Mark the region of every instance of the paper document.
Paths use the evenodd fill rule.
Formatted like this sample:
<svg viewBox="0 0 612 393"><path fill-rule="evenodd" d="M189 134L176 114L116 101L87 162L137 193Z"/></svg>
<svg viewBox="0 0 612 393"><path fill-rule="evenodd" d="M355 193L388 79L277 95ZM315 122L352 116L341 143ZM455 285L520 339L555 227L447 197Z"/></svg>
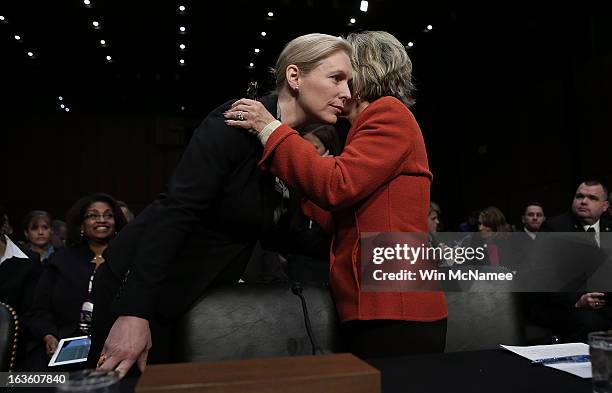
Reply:
<svg viewBox="0 0 612 393"><path fill-rule="evenodd" d="M535 360L559 357L581 355L589 355L589 345L582 343L568 343L566 344L540 345L534 346L513 346L501 345L501 347L517 354L530 360ZM547 364L544 366L564 371L582 378L592 378L590 361L581 363L563 363Z"/></svg>

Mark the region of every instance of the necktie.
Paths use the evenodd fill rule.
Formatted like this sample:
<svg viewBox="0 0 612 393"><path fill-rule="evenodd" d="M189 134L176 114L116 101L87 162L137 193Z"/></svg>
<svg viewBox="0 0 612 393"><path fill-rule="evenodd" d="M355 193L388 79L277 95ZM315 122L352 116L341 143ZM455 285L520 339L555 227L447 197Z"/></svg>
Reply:
<svg viewBox="0 0 612 393"><path fill-rule="evenodd" d="M586 231L589 235L589 240L596 244L598 246L599 246L597 241L596 232L595 228L591 227L589 227Z"/></svg>

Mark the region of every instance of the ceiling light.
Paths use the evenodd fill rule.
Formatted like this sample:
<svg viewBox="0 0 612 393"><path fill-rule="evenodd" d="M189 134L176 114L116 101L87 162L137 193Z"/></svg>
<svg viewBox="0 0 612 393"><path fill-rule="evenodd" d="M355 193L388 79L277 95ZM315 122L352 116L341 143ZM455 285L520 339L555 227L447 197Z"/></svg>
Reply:
<svg viewBox="0 0 612 393"><path fill-rule="evenodd" d="M262 37L264 37L268 34L264 31L263 31L260 33Z"/></svg>
<svg viewBox="0 0 612 393"><path fill-rule="evenodd" d="M65 105L64 104L60 104L60 108L63 109L65 109Z"/></svg>
<svg viewBox="0 0 612 393"><path fill-rule="evenodd" d="M100 42L100 45L104 46L106 45L106 41L103 39L102 39L98 42Z"/></svg>
<svg viewBox="0 0 612 393"><path fill-rule="evenodd" d="M65 109L65 112L70 112L70 110L67 106Z"/></svg>
<svg viewBox="0 0 612 393"><path fill-rule="evenodd" d="M409 47L413 47L414 45L414 43L412 42L408 42L407 46Z"/></svg>
<svg viewBox="0 0 612 393"><path fill-rule="evenodd" d="M184 33L186 31L186 27L184 26L180 26L179 29L179 31Z"/></svg>
<svg viewBox="0 0 612 393"><path fill-rule="evenodd" d="M184 5L180 5L178 8L180 12L184 12L186 11L186 7Z"/></svg>
<svg viewBox="0 0 612 393"><path fill-rule="evenodd" d="M360 10L363 12L367 12L368 8L368 1L364 0L362 0L360 4Z"/></svg>
<svg viewBox="0 0 612 393"><path fill-rule="evenodd" d="M30 51L28 53L27 51L27 55L30 57L33 57L34 55L34 53Z"/></svg>
<svg viewBox="0 0 612 393"><path fill-rule="evenodd" d="M268 14L268 17L273 17L274 15L274 13L272 12L268 12L267 16Z"/></svg>
<svg viewBox="0 0 612 393"><path fill-rule="evenodd" d="M108 56L107 54L106 59L108 62L112 61L112 58L109 54Z"/></svg>
<svg viewBox="0 0 612 393"><path fill-rule="evenodd" d="M260 49L256 48L254 49L254 53L259 53L260 51Z"/></svg>
<svg viewBox="0 0 612 393"><path fill-rule="evenodd" d="M430 23L430 25L427 25L426 29L429 31L430 31L434 28L433 27Z"/></svg>
<svg viewBox="0 0 612 393"><path fill-rule="evenodd" d="M350 21L351 24L355 24L356 23L356 19L355 18L351 18Z"/></svg>
<svg viewBox="0 0 612 393"><path fill-rule="evenodd" d="M100 23L98 21L94 21L93 20L92 25L94 28L98 28L100 27Z"/></svg>
<svg viewBox="0 0 612 393"><path fill-rule="evenodd" d="M20 41L21 40L21 36L17 35L15 35L14 38L15 40Z"/></svg>
<svg viewBox="0 0 612 393"><path fill-rule="evenodd" d="M63 97L62 96L58 96L58 100L61 101L63 101Z"/></svg>
<svg viewBox="0 0 612 393"><path fill-rule="evenodd" d="M180 108L182 112L183 111L185 110L185 106L181 106Z"/></svg>
<svg viewBox="0 0 612 393"><path fill-rule="evenodd" d="M250 64L249 62L249 67L252 68L254 67L254 63L252 61Z"/></svg>
<svg viewBox="0 0 612 393"><path fill-rule="evenodd" d="M0 21L5 21L5 17L0 15Z"/></svg>
<svg viewBox="0 0 612 393"><path fill-rule="evenodd" d="M185 60L184 59L180 59L179 62L182 66L183 65L185 64Z"/></svg>
<svg viewBox="0 0 612 393"><path fill-rule="evenodd" d="M90 6L91 5L91 1L89 0L83 0L83 4L86 6Z"/></svg>
<svg viewBox="0 0 612 393"><path fill-rule="evenodd" d="M180 44L179 47L181 50L185 50L186 49L186 45L184 44Z"/></svg>

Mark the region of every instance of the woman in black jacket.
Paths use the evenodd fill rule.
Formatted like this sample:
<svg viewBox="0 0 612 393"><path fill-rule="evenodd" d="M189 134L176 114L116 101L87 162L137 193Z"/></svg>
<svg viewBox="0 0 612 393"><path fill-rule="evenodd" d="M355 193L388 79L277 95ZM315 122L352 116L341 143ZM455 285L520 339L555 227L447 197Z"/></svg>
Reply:
<svg viewBox="0 0 612 393"><path fill-rule="evenodd" d="M91 314L93 307L91 300L91 284L98 268L105 262L103 254L113 236L125 225L125 219L114 198L105 194L93 194L80 199L69 210L67 218L67 247L55 253L45 264L43 273L36 288L32 310L28 318L28 324L33 336L38 343L37 348L30 353L30 365L32 369L43 369L56 349L60 339L75 336L89 334L91 326Z"/></svg>

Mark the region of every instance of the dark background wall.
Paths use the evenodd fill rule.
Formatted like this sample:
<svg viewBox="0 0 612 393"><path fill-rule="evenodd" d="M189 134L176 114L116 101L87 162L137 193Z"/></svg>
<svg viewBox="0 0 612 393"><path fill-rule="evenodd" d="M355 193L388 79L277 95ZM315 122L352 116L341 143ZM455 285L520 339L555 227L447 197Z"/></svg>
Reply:
<svg viewBox="0 0 612 393"><path fill-rule="evenodd" d="M435 34L422 35L410 52L418 90L413 110L422 128L435 178L431 197L441 204L447 229L454 229L470 210L495 205L501 208L512 222L518 222L522 203L537 199L545 204L548 216L568 209L577 182L588 177L597 177L612 185L612 166L610 162L612 98L612 12L609 2L584 2L567 9L552 5L495 1L481 4L473 2L454 2L440 5ZM0 151L3 168L1 199L9 209L15 230L26 211L45 208L61 219L72 202L87 192L105 191L127 202L137 213L160 193L176 164L191 133L208 111L228 98L242 96L249 76L240 74L223 75L224 69L215 72L199 75L201 85L195 86L206 99L202 99L183 115L172 111L82 110L69 114L39 110L34 105L45 92L34 83L12 88L21 100L20 110L2 109ZM367 28L388 30L406 42L408 38L400 14L387 18L373 16ZM157 86L138 96L141 102L149 94L162 95L167 91ZM3 81L8 82L17 71L9 65L4 68ZM218 89L225 79L228 89ZM121 96L121 83L115 88Z"/></svg>

